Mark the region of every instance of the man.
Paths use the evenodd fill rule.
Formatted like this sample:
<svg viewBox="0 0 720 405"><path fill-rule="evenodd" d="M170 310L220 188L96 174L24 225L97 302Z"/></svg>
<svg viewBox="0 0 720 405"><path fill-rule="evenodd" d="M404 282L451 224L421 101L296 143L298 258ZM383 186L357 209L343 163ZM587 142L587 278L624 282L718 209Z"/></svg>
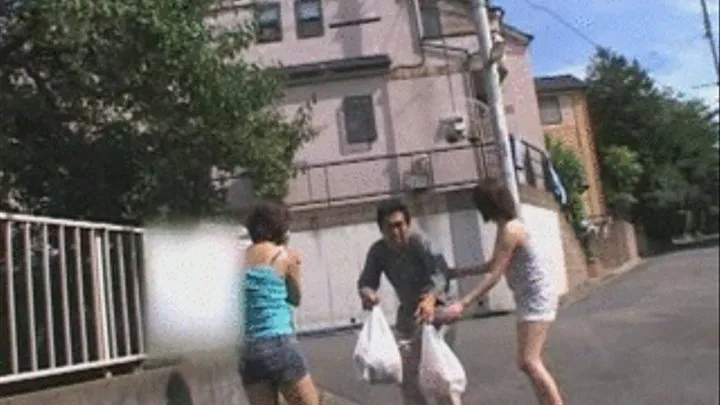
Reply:
<svg viewBox="0 0 720 405"><path fill-rule="evenodd" d="M427 238L416 230L411 230L411 217L408 207L398 199L392 199L381 203L377 210L377 222L383 237L372 245L367 255L365 266L358 280L358 289L364 309L370 309L379 303L378 291L382 274L387 277L395 291L400 303L397 313L396 330L403 359L403 377L402 392L405 405L426 405L418 386L418 370L421 350L420 325L424 323L433 323L437 326L443 323L442 311L435 311L457 298L458 292L456 282L448 279L471 274L479 274L481 267L469 267L461 269L449 269L446 261L443 256ZM455 328L450 324L444 339L452 346L454 341ZM451 403L446 401L439 404Z"/></svg>

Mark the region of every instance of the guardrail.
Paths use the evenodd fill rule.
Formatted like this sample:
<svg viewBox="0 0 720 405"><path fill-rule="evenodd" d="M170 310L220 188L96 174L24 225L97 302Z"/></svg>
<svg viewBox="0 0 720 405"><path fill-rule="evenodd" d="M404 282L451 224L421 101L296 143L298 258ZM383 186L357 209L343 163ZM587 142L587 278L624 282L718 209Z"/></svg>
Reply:
<svg viewBox="0 0 720 405"><path fill-rule="evenodd" d="M142 229L115 225L4 213L0 212L0 323L0 385L25 380L52 376L60 374L135 362L144 359L144 338L141 293L143 272Z"/></svg>

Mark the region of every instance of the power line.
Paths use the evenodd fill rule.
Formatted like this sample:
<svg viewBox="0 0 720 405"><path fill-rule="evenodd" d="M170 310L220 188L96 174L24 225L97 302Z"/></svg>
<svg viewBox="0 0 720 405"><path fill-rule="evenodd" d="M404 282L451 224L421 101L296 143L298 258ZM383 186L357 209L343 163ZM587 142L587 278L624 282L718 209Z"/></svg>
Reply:
<svg viewBox="0 0 720 405"><path fill-rule="evenodd" d="M598 48L603 46L589 37L578 28L571 23L566 20L559 14L545 6L535 3L529 0L522 0L527 4L536 9L548 14L572 31L581 38L593 46Z"/></svg>
<svg viewBox="0 0 720 405"><path fill-rule="evenodd" d="M705 30L705 35L710 45L714 63L714 67L716 71L718 82L720 82L720 63L717 48L714 41L714 37L712 33L712 28L711 24L707 5L706 0L701 0L701 4L703 12L703 22Z"/></svg>

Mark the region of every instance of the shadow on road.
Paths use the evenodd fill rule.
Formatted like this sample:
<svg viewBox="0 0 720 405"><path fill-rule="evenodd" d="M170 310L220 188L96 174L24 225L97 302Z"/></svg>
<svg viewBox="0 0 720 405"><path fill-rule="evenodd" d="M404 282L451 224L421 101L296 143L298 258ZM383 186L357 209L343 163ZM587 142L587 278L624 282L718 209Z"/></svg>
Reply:
<svg viewBox="0 0 720 405"><path fill-rule="evenodd" d="M184 378L180 373L175 371L169 376L166 392L167 405L194 405L189 387Z"/></svg>

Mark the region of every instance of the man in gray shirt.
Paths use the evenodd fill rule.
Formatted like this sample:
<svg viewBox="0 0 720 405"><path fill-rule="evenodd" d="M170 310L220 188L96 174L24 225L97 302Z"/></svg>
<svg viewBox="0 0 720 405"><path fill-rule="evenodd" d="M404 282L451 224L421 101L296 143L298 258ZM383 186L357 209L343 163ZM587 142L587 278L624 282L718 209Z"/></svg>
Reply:
<svg viewBox="0 0 720 405"><path fill-rule="evenodd" d="M420 325L424 323L433 323L437 326L443 323L441 308L450 301L456 300L458 293L456 282L449 279L469 274L478 273L480 268L471 267L460 269L450 269L441 252L420 232L410 229L411 219L408 207L398 199L391 199L380 204L377 210L377 222L383 237L372 245L367 255L365 266L358 280L358 289L364 309L370 309L379 303L378 291L382 274L386 276L395 290L400 304L398 310L395 328L403 357L403 377L402 392L405 405L425 405L426 402L419 390L417 381L421 347ZM454 340L455 329L451 324L445 336L446 340L451 346ZM439 404L450 403L444 399Z"/></svg>

